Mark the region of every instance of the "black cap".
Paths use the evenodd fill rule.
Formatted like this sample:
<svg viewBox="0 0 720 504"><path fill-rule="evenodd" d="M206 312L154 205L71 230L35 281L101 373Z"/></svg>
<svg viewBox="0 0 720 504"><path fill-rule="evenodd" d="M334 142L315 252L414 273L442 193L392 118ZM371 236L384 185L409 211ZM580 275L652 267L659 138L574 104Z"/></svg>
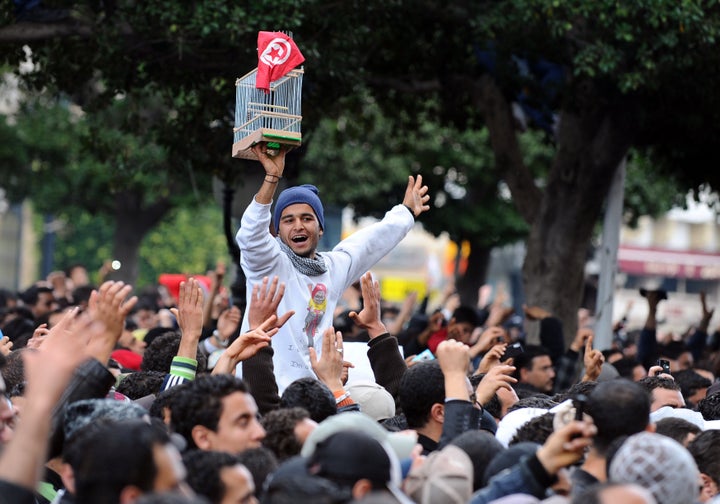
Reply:
<svg viewBox="0 0 720 504"><path fill-rule="evenodd" d="M308 470L310 474L321 476L331 480L354 483L361 479L367 479L379 486L386 485L391 479L391 462L388 454L380 442L361 432L339 431L318 444L308 463Z"/></svg>

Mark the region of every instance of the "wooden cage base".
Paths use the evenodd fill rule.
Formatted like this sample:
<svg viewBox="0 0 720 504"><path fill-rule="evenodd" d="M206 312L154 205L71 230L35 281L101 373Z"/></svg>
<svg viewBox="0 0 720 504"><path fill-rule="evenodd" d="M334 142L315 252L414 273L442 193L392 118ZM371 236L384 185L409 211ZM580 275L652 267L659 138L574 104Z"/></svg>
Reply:
<svg viewBox="0 0 720 504"><path fill-rule="evenodd" d="M260 142L274 142L279 143L288 147L296 147L301 145L302 141L302 137L301 133L297 133L273 129L262 128L255 131L249 135L234 143L232 149L232 157L239 158L257 160L257 156L252 152L251 147Z"/></svg>

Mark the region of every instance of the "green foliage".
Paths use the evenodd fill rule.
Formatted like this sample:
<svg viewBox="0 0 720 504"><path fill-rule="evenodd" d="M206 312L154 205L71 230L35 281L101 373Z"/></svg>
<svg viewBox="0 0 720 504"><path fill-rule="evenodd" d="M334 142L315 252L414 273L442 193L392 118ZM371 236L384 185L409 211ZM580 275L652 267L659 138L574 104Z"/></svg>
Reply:
<svg viewBox="0 0 720 504"><path fill-rule="evenodd" d="M160 273L176 273L203 274L220 260L226 257L226 246L224 236L220 231L222 219L221 210L212 202L207 202L199 209L181 208L174 212L146 236L140 248L140 272L135 286L139 288L155 284ZM61 220L63 224L58 232L53 260L60 269L75 263L85 264L91 274L98 271L105 261L113 259L112 244L114 223L107 215L94 215L70 207ZM99 281L96 274L92 281Z"/></svg>
<svg viewBox="0 0 720 504"><path fill-rule="evenodd" d="M472 237L475 243L489 247L505 244L524 236L528 228L516 212L494 166L492 154L487 148L488 134L486 129L461 131L432 121L425 112L412 119L419 125L415 129L408 127L406 118L395 120L384 117L374 101L366 96L360 117L341 116L338 120L323 120L311 138L304 164L312 169L304 173L302 181L317 185L326 203L351 204L358 215L380 215L394 205L402 201L409 174L421 174L430 188L432 211L421 216L424 228L437 235L447 231L451 238L458 241ZM543 149L528 139L529 159L538 160ZM333 176L326 176L331 168Z"/></svg>
<svg viewBox="0 0 720 504"><path fill-rule="evenodd" d="M142 285L156 282L159 274L169 273L205 274L209 269L213 269L218 261L227 259L227 247L222 230L222 212L213 201L206 201L199 209L180 208L149 233L140 248L140 276L137 285Z"/></svg>
<svg viewBox="0 0 720 504"><path fill-rule="evenodd" d="M685 193L677 191L679 184L673 176L663 176L657 166L653 164L644 152L635 151L630 156L627 164L624 199L624 217L627 224L633 227L637 225L638 219L642 216L657 217L675 207L682 207L686 204Z"/></svg>

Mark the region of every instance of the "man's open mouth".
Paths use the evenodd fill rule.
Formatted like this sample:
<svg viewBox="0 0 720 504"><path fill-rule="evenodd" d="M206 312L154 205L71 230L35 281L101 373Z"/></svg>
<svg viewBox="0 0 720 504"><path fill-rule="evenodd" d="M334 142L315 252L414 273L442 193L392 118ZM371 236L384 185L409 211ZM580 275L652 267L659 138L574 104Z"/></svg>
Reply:
<svg viewBox="0 0 720 504"><path fill-rule="evenodd" d="M291 241L294 243L303 243L307 241L309 237L305 236L295 236L291 238Z"/></svg>

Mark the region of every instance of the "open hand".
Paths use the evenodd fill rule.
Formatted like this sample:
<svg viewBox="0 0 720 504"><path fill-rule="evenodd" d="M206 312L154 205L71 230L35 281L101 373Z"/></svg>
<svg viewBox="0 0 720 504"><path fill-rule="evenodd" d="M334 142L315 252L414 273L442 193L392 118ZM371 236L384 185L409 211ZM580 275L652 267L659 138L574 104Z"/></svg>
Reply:
<svg viewBox="0 0 720 504"><path fill-rule="evenodd" d="M426 211L430 208L428 203L430 198L427 186L422 184L422 175L418 175L415 179L412 175L408 177L408 183L404 197L403 204L409 208L415 217Z"/></svg>

